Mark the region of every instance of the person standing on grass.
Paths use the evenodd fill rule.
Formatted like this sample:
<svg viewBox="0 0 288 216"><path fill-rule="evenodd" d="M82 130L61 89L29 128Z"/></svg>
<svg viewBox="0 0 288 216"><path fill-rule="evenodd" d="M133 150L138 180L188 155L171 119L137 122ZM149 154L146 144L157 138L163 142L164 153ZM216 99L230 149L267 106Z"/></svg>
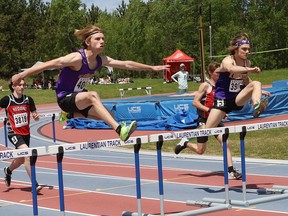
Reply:
<svg viewBox="0 0 288 216"><path fill-rule="evenodd" d="M22 78L39 73L45 70L53 68L62 68L56 86L56 94L59 107L64 111L60 117L60 122L67 119L67 113L72 114L76 117L83 117L98 120L102 120L113 128L119 135L122 141L126 141L135 130L137 126L136 121L132 121L128 127L125 122L121 126L116 122L113 116L104 106L97 92L93 91L89 92L85 90L85 86L94 75L95 71L100 70L102 66L110 66L108 67L130 70L148 70L159 71L168 69L170 65L164 65L154 66L140 63L133 61L129 61L117 60L105 55L100 57L100 54L104 51L105 43L104 33L101 28L93 25L89 25L80 30L75 30L75 36L81 40L83 48L75 52L69 54L43 63L30 68L12 77L12 82L17 85Z"/></svg>
<svg viewBox="0 0 288 216"><path fill-rule="evenodd" d="M178 90L179 88L178 94L183 94L188 92L188 80L189 74L186 70L186 68L185 64L181 63L180 66L180 71L179 71L171 76L172 79L177 83L178 83Z"/></svg>
<svg viewBox="0 0 288 216"><path fill-rule="evenodd" d="M11 82L9 86L12 94L8 96L4 96L0 101L0 109L4 108L6 113L7 120L8 137L9 141L14 145L16 149L25 149L29 148L30 144L30 112L34 120L38 121L39 119L34 101L31 97L23 94L25 86L25 83L23 79L21 79L20 83L16 85ZM31 176L30 157L20 157L12 160L11 164L7 167L4 168L5 182L6 186L9 187L11 183L12 172L24 163L26 171L31 181ZM39 192L43 187L36 182L36 191Z"/></svg>
<svg viewBox="0 0 288 216"><path fill-rule="evenodd" d="M204 127L210 112L213 106L214 102L215 85L219 77L219 71L220 63L213 62L208 65L208 76L211 78L201 84L196 92L194 97L193 104L197 109L198 119L198 128L200 129ZM197 144L190 141L185 137L181 139L181 140L176 146L174 150L175 154L179 154L184 149L188 148L196 153L201 155L205 152L208 139L208 135L204 137L197 137ZM230 170L229 174L228 172L229 179L241 179L242 175L238 170L233 167L233 163L232 156L229 144L227 143L228 170ZM222 136L218 135L220 136L215 136L219 143L222 144ZM221 121L216 127L224 127L224 125Z"/></svg>

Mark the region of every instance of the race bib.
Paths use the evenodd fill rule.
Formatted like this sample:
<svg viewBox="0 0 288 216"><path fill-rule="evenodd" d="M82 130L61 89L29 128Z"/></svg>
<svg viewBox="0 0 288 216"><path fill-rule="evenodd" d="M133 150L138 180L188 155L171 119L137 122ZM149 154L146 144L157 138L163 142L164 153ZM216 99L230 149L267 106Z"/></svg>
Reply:
<svg viewBox="0 0 288 216"><path fill-rule="evenodd" d="M243 80L232 80L230 81L229 92L239 92L241 89L241 85L243 84Z"/></svg>
<svg viewBox="0 0 288 216"><path fill-rule="evenodd" d="M18 128L23 126L28 125L28 118L27 113L19 113L21 114L16 114L12 117L14 117L15 127Z"/></svg>
<svg viewBox="0 0 288 216"><path fill-rule="evenodd" d="M84 88L86 84L87 83L91 80L88 78L86 78L82 77L81 79L80 77L74 88L74 92L79 92L83 91Z"/></svg>
<svg viewBox="0 0 288 216"><path fill-rule="evenodd" d="M224 107L225 104L223 99L217 99L216 104L217 107Z"/></svg>

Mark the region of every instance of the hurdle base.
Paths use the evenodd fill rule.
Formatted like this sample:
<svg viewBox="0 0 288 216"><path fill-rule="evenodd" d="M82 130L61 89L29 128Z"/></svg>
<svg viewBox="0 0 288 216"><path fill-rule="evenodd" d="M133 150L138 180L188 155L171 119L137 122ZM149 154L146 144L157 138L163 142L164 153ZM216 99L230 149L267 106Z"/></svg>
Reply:
<svg viewBox="0 0 288 216"><path fill-rule="evenodd" d="M229 200L229 204L237 206L242 206L246 207L257 204L263 203L280 200L284 199L288 199L288 193L283 193L285 194L267 195L264 197L252 199L244 201L238 200ZM223 204L227 201L225 199L207 198L203 198L203 202L204 201L212 203L218 203Z"/></svg>
<svg viewBox="0 0 288 216"><path fill-rule="evenodd" d="M138 216L140 215L136 212L124 211L122 212L122 216ZM141 214L141 216L155 216L157 215L147 214Z"/></svg>
<svg viewBox="0 0 288 216"><path fill-rule="evenodd" d="M248 201L234 200L229 200L229 204L231 205L240 206L248 207L249 206L249 202ZM209 198L203 198L203 201L214 203L225 204L226 202L226 200L225 199Z"/></svg>
<svg viewBox="0 0 288 216"><path fill-rule="evenodd" d="M276 185L272 186L272 188L277 189L283 189L288 191L288 186L285 186ZM286 191L285 190L285 192L286 192Z"/></svg>
<svg viewBox="0 0 288 216"><path fill-rule="evenodd" d="M231 205L227 204L219 204L213 203L215 204L211 204L209 207L205 208L188 211L176 213L171 214L167 214L167 216L191 216L195 215L206 214L212 212L227 210L231 209L232 207ZM123 211L122 214L122 216L139 216L139 214L135 212ZM143 214L140 216L155 216L157 215L149 214ZM192 200L191 202L193 202Z"/></svg>

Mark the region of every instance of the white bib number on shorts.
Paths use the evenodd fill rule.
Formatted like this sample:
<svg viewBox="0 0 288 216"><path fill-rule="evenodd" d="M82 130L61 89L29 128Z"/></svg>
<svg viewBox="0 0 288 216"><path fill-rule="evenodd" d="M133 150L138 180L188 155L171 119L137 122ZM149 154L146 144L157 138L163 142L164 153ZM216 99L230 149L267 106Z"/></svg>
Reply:
<svg viewBox="0 0 288 216"><path fill-rule="evenodd" d="M219 107L223 107L225 104L223 99L217 99L216 103L217 101L216 106Z"/></svg>
<svg viewBox="0 0 288 216"><path fill-rule="evenodd" d="M14 118L15 127L18 128L23 126L28 125L28 118L27 113L19 113L21 114L16 114L13 116Z"/></svg>
<svg viewBox="0 0 288 216"><path fill-rule="evenodd" d="M74 92L79 92L83 91L84 87L85 87L86 83L88 83L90 79L88 78L82 78L84 77L80 78L79 79L76 84L74 88Z"/></svg>
<svg viewBox="0 0 288 216"><path fill-rule="evenodd" d="M243 83L243 80L232 80L230 81L229 92L238 92L242 89L240 88Z"/></svg>

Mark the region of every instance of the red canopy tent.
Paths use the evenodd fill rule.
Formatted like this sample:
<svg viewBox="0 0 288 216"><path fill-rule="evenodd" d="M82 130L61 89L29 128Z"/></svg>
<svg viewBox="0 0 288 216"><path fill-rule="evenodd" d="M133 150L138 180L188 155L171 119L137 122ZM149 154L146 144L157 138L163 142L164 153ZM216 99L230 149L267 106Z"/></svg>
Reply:
<svg viewBox="0 0 288 216"><path fill-rule="evenodd" d="M163 64L167 64L171 65L170 70L164 72L163 77L164 80L166 80L166 82L172 82L171 76L180 70L180 65L181 63L185 64L187 70L190 75L191 73L191 69L190 64L195 61L195 59L189 56L180 50L179 49L176 51L170 56L162 59L163 63Z"/></svg>

